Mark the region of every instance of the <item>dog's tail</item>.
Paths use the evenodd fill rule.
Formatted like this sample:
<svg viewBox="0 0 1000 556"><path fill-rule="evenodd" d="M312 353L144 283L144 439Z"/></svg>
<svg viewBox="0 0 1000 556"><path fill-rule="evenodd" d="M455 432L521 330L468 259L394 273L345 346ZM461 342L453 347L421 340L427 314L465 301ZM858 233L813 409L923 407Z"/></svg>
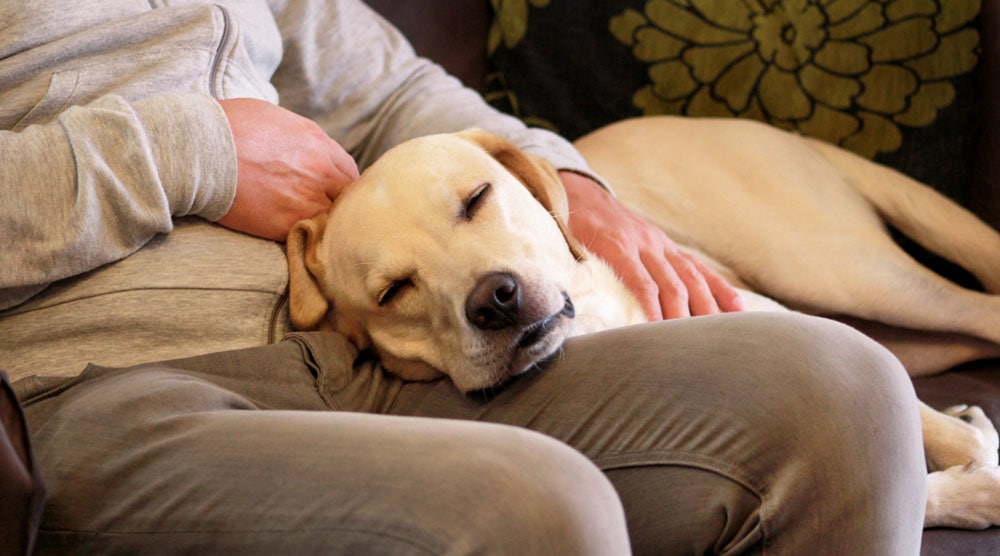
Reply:
<svg viewBox="0 0 1000 556"><path fill-rule="evenodd" d="M933 189L893 169L876 164L860 156L818 140L808 139L809 144L843 172L858 190L876 209L885 221L930 251L964 268L974 275L990 293L1000 294L1000 233L969 211Z"/></svg>

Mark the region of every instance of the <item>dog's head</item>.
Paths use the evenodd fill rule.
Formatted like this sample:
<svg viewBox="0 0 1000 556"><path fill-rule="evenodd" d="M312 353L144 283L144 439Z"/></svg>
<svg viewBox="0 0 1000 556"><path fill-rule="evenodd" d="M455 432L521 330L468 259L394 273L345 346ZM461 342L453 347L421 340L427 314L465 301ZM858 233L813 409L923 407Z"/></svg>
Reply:
<svg viewBox="0 0 1000 556"><path fill-rule="evenodd" d="M568 294L573 267L585 253L568 232L566 196L556 173L546 162L521 152L509 142L477 129L457 134L438 135L412 140L389 151L343 192L329 212L297 224L289 234L287 246L290 275L290 311L293 324L300 329L331 328L347 335L360 349L372 348L386 369L410 380L426 380L446 373L463 392L490 387L524 371L556 351L570 332L574 310Z"/></svg>

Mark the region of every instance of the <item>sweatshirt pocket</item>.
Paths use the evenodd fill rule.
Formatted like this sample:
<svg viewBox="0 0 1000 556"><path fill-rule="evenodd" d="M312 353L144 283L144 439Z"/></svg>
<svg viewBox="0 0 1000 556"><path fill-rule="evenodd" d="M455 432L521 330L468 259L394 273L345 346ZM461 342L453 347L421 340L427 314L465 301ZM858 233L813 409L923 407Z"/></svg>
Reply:
<svg viewBox="0 0 1000 556"><path fill-rule="evenodd" d="M250 43L241 28L244 22L229 9L211 4L155 9L130 18L112 21L21 54L18 63L0 60L0 94L0 129L22 130L32 124L49 123L71 105L87 105L103 96L114 94L131 102L169 92L189 92L214 96L218 98L253 97L277 103L277 92L269 81L274 59L280 59L281 42L265 32L265 39L255 38ZM247 24L254 33L261 27Z"/></svg>
<svg viewBox="0 0 1000 556"><path fill-rule="evenodd" d="M16 132L22 130L30 125L38 123L45 123L53 119L71 103L79 83L79 72L75 70L68 70L53 73L44 96L15 123L11 129Z"/></svg>

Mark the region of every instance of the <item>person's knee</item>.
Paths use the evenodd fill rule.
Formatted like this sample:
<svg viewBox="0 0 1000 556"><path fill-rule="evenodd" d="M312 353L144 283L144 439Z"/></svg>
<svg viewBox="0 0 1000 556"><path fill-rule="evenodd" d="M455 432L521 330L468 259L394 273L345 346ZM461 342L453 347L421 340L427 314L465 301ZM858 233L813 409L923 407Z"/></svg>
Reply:
<svg viewBox="0 0 1000 556"><path fill-rule="evenodd" d="M761 387L771 390L771 394L759 393L754 396L772 399L766 404L770 426L779 438L796 439L803 444L826 443L857 446L856 453L882 458L900 450L902 458L919 453L919 418L913 387L901 364L889 351L850 327L830 320L803 316L778 314L765 327L757 329L758 341L770 351L768 368L758 369Z"/></svg>
<svg viewBox="0 0 1000 556"><path fill-rule="evenodd" d="M778 400L771 396L767 404L770 414L757 416L764 430L759 431L761 446L771 446L774 451L769 461L775 475L769 490L785 508L816 506L818 502L806 499L796 492L812 491L824 493L821 504L825 517L838 516L853 537L889 547L915 540L887 533L907 524L918 534L922 517L925 474L917 399L904 369L891 353L860 333L844 325L824 319L788 316L777 320L768 334L778 333L784 342L776 351L783 365L775 365L767 384L784 392ZM771 522L795 519L787 514ZM891 515L892 527L884 518Z"/></svg>
<svg viewBox="0 0 1000 556"><path fill-rule="evenodd" d="M917 421L916 399L912 385L901 364L889 351L854 329L831 320L799 316L776 320L775 343L783 364L774 366L772 372L781 374L777 379L786 382L792 389L788 394L793 407L806 405L805 411L837 420L846 425L857 424L874 433L878 431L870 427L873 423L884 429L896 432L913 428Z"/></svg>
<svg viewBox="0 0 1000 556"><path fill-rule="evenodd" d="M884 388L892 395L903 394L908 397L912 397L912 387L905 370L895 356L884 347L855 329L839 322L828 319L796 315L789 324L798 336L796 340L812 355L815 362L829 367L842 375L864 382L867 386L879 389L879 395Z"/></svg>
<svg viewBox="0 0 1000 556"><path fill-rule="evenodd" d="M452 533L462 540L449 542L454 546L466 545L470 553L489 552L519 554L618 554L628 552L628 537L621 503L611 483L593 463L570 447L542 435L520 429L493 434L488 440L490 448L462 466L467 477L456 478L469 497L464 497L461 491L451 493L457 504L468 503L468 508L462 513L466 518L452 524Z"/></svg>

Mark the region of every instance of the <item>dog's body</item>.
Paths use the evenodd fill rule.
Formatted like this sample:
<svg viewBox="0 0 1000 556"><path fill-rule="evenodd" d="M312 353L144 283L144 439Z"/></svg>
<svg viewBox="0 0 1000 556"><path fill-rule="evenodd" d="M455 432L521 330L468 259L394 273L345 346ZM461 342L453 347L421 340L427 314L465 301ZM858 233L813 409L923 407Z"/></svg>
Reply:
<svg viewBox="0 0 1000 556"><path fill-rule="evenodd" d="M846 316L896 353L912 376L931 375L968 360L1000 355L1000 234L936 192L899 173L822 142L804 138L747 120L666 118L620 121L575 142L596 172L609 180L621 201L665 230L672 239L696 250L734 284L769 296L792 308L827 316ZM963 289L920 266L893 242L886 230L886 221L929 249L971 271L991 294ZM856 319L889 326L869 325Z"/></svg>
<svg viewBox="0 0 1000 556"><path fill-rule="evenodd" d="M566 198L554 170L496 137L476 131L416 139L391 150L340 196L329 214L299 223L288 237L292 319L298 328L329 328L342 332L361 349L372 348L387 369L407 379L424 380L447 374L462 391L489 388L553 355L567 337L646 321L640 306L612 271L568 233ZM660 226L739 287L750 310L785 310L783 305L816 314L854 317L872 333L900 356L912 374L929 374L963 360L1000 354L1000 296L964 290L937 277L910 260L890 239L880 216L940 254L968 268L992 292L1000 291L1000 234L929 189L887 169L834 148L745 121L654 118L614 124L576 142L596 171L610 180L621 200ZM930 476L926 524L977 528L1000 523L1000 475L997 432L979 408L962 407L940 412L920 404Z"/></svg>

